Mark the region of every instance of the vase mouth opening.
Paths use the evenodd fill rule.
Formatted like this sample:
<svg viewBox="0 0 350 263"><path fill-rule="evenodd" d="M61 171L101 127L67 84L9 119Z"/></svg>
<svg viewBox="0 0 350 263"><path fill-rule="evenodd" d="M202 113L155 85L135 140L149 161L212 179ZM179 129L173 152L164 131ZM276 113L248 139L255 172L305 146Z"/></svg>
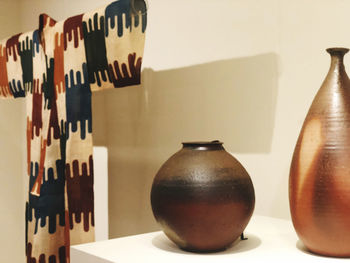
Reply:
<svg viewBox="0 0 350 263"><path fill-rule="evenodd" d="M198 141L182 142L183 147L186 148L195 148L200 150L213 149L218 149L218 148L222 149L223 142L222 142L218 140L213 140L215 141Z"/></svg>
<svg viewBox="0 0 350 263"><path fill-rule="evenodd" d="M327 48L326 51L331 55L344 55L350 50L347 48L338 47L335 47L331 48Z"/></svg>

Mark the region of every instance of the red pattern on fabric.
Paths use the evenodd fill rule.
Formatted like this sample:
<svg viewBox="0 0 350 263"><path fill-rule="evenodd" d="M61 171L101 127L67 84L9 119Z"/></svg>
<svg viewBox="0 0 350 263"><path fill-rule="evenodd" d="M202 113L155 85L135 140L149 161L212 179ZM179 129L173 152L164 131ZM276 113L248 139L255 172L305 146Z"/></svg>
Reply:
<svg viewBox="0 0 350 263"><path fill-rule="evenodd" d="M7 62L9 61L9 57L12 56L14 61L17 61L19 52L19 38L21 34L22 33L15 35L7 40L6 45Z"/></svg>
<svg viewBox="0 0 350 263"><path fill-rule="evenodd" d="M6 47L3 47L1 44L0 46L0 96L7 97L13 97L11 90L9 88L8 78L6 62L7 62Z"/></svg>
<svg viewBox="0 0 350 263"><path fill-rule="evenodd" d="M64 66L64 53L63 44L64 40L63 37L63 33L59 34L60 33L56 33L55 36L54 57L54 82L56 95L56 99L58 96L58 94L65 92L65 85Z"/></svg>
<svg viewBox="0 0 350 263"><path fill-rule="evenodd" d="M44 166L45 161L46 153L47 140L43 139L41 139L41 143L40 156L39 170L37 178L31 190L31 194L38 196L40 196L40 191L42 183L43 178Z"/></svg>
<svg viewBox="0 0 350 263"><path fill-rule="evenodd" d="M114 87L123 87L131 85L135 85L140 84L141 76L140 71L141 73L141 69L142 59L140 56L136 61L136 53L133 53L128 55L128 66L124 63L120 64L118 61L114 61L113 65L109 63L109 71Z"/></svg>
<svg viewBox="0 0 350 263"><path fill-rule="evenodd" d="M34 135L38 137L43 126L42 115L42 101L43 101L40 82L39 79L34 79L33 82L33 95L32 93L33 99L32 120L32 133L31 138L34 139Z"/></svg>
<svg viewBox="0 0 350 263"><path fill-rule="evenodd" d="M91 224L94 225L94 217L93 212L94 208L93 197L93 161L92 154L89 158L89 163L83 162L79 163L79 160L74 160L71 165L67 163L66 166L66 176L67 188L68 202L70 222L70 228L73 229L74 224L73 215L75 215L75 222L80 224L81 220L81 215L83 215L84 231L89 231L90 222L89 218L91 215ZM81 168L82 173L78 172Z"/></svg>
<svg viewBox="0 0 350 263"><path fill-rule="evenodd" d="M72 41L74 38L74 48L78 48L79 46L79 42L84 39L83 38L83 33L82 22L83 14L82 14L67 19L64 23L64 30L63 28L64 36L64 50L68 50L67 49L68 42Z"/></svg>

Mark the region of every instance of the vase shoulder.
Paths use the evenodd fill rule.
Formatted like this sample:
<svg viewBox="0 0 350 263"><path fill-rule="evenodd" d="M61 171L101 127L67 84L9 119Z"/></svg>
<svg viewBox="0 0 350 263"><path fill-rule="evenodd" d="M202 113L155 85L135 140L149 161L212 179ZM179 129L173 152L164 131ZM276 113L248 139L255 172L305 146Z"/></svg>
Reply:
<svg viewBox="0 0 350 263"><path fill-rule="evenodd" d="M330 120L328 119L339 121L350 121L350 80L346 72L343 64L342 59L332 57L331 65L328 73L325 79L317 93L312 103L306 118L304 125L311 119L316 118Z"/></svg>

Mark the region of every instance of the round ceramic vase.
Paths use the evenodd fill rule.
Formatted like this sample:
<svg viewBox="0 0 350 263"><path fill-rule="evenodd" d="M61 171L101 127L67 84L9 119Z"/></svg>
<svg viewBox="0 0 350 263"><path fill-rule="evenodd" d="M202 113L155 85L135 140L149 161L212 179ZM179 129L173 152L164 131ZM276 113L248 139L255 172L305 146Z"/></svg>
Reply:
<svg viewBox="0 0 350 263"><path fill-rule="evenodd" d="M337 257L350 257L350 251L350 81L345 71L342 58L349 50L344 48L331 48L326 50L331 56L331 65L327 76L312 103L304 123L295 148L290 171L289 188L290 209L294 226L299 238L310 251L323 255Z"/></svg>
<svg viewBox="0 0 350 263"><path fill-rule="evenodd" d="M183 143L183 148L168 159L163 165L155 176L151 192L151 202L154 215L167 236L181 248L188 251L201 252L209 252L223 250L230 246L240 236L247 225L254 210L255 198L253 185L249 175L242 165L231 155L227 153L219 141L211 142L193 142Z"/></svg>

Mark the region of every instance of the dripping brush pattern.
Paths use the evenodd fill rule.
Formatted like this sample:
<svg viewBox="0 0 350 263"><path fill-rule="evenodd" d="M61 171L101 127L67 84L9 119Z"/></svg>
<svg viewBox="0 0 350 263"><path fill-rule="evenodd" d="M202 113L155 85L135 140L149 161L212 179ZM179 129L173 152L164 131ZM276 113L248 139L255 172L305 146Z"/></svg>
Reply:
<svg viewBox="0 0 350 263"><path fill-rule="evenodd" d="M40 15L38 30L19 34L0 41L0 98L25 98L27 105L27 126L26 130L27 140L27 171L29 183L25 213L26 225L26 250L27 262L36 263L63 263L70 262L69 245L94 241L94 196L93 187L94 177L92 147L92 120L91 99L93 93L105 89L126 87L140 84L142 60L147 19L145 3L141 0L132 8L130 0L119 0L92 11L77 15L58 22L46 14Z"/></svg>

